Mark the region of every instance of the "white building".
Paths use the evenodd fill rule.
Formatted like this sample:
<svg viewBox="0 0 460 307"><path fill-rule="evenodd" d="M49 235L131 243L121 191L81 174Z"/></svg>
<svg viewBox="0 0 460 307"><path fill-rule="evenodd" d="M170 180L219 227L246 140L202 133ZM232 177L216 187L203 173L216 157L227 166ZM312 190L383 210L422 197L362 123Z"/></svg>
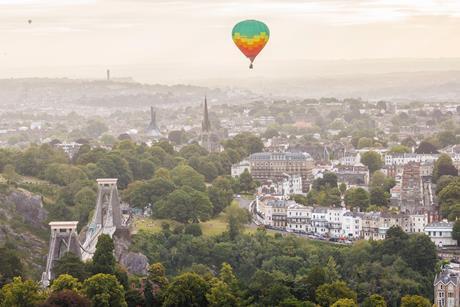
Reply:
<svg viewBox="0 0 460 307"><path fill-rule="evenodd" d="M353 166L360 163L361 157L362 156L358 153L354 154L349 154L339 159L339 164L344 165Z"/></svg>
<svg viewBox="0 0 460 307"><path fill-rule="evenodd" d="M385 154L384 159L385 165L404 165L410 163L408 162L429 163L434 163L437 159L439 156L439 154L423 154L409 153L406 153L402 154Z"/></svg>
<svg viewBox="0 0 460 307"><path fill-rule="evenodd" d="M287 209L287 221L286 230L290 232L308 232L312 230L310 229L313 207L304 206L296 203L289 205Z"/></svg>
<svg viewBox="0 0 460 307"><path fill-rule="evenodd" d="M311 228L313 232L322 235L326 235L329 233L328 218L328 212L327 208L323 207L315 207L312 213Z"/></svg>
<svg viewBox="0 0 460 307"><path fill-rule="evenodd" d="M245 160L244 160L240 162L232 165L231 168L231 176L234 177L238 177L246 170L248 170L249 174L251 171L251 169L249 161Z"/></svg>
<svg viewBox="0 0 460 307"><path fill-rule="evenodd" d="M452 238L452 231L454 222L440 221L442 222L435 222L430 224L426 226L424 230L425 232L435 244L435 245L440 247L445 246L453 246L457 245L457 241Z"/></svg>
<svg viewBox="0 0 460 307"><path fill-rule="evenodd" d="M302 179L300 175L291 175L293 176L286 175L286 178L278 185L280 185L283 196L287 196L297 194L303 194L302 187Z"/></svg>
<svg viewBox="0 0 460 307"><path fill-rule="evenodd" d="M357 239L361 237L362 227L362 213L351 212L349 211L343 215L342 220L342 235L345 237L350 238Z"/></svg>
<svg viewBox="0 0 460 307"><path fill-rule="evenodd" d="M428 222L428 218L427 214L415 214L409 216L409 232L414 233L423 233L426 226L427 226Z"/></svg>
<svg viewBox="0 0 460 307"><path fill-rule="evenodd" d="M342 233L342 230L343 216L347 211L347 209L342 207L334 207L332 208L327 208L327 217L329 232L329 236L332 237L340 237Z"/></svg>

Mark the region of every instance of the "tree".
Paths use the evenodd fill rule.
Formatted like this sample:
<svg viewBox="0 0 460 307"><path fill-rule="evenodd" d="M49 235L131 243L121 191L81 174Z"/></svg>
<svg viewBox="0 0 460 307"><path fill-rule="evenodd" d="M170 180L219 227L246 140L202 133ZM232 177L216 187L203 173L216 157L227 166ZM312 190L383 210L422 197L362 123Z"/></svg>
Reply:
<svg viewBox="0 0 460 307"><path fill-rule="evenodd" d="M427 141L422 141L419 145L417 149L416 148L415 153L420 154L437 154L438 152L436 146L431 143Z"/></svg>
<svg viewBox="0 0 460 307"><path fill-rule="evenodd" d="M127 187L129 183L133 181L133 175L132 171L129 167L128 162L116 152L112 151L104 156L95 163L99 168L103 170L106 175L111 178L118 178L118 187L123 189Z"/></svg>
<svg viewBox="0 0 460 307"><path fill-rule="evenodd" d="M233 204L226 208L225 213L226 213L225 218L227 222L227 227L229 235L231 239L235 239L241 232L245 224L250 221L250 214L247 209L240 208L237 203L233 203Z"/></svg>
<svg viewBox="0 0 460 307"><path fill-rule="evenodd" d="M144 297L142 292L137 289L135 289L129 288L125 293L125 299L128 307L136 307L147 306L151 306L154 304L147 305L146 302L145 297Z"/></svg>
<svg viewBox="0 0 460 307"><path fill-rule="evenodd" d="M206 189L204 178L204 176L200 174L191 167L184 164L182 164L177 166L171 170L171 176L173 181L175 185L180 187L184 186L188 186L198 191L204 192Z"/></svg>
<svg viewBox="0 0 460 307"><path fill-rule="evenodd" d="M263 134L263 137L267 139L271 139L271 138L279 136L279 133L277 129L269 127L270 128L267 128Z"/></svg>
<svg viewBox="0 0 460 307"><path fill-rule="evenodd" d="M3 168L3 176L9 181L13 182L17 182L20 178L20 176L16 173L15 166L11 164L6 164Z"/></svg>
<svg viewBox="0 0 460 307"><path fill-rule="evenodd" d="M80 260L80 258L71 252L67 252L67 253L63 255L60 259L56 260L56 263L53 269L55 276L65 275L69 275L74 277L81 281L85 280L89 275L87 266L84 262Z"/></svg>
<svg viewBox="0 0 460 307"><path fill-rule="evenodd" d="M361 305L363 307L387 307L387 305L385 299L381 296L377 294L374 294L369 297L366 298Z"/></svg>
<svg viewBox="0 0 460 307"><path fill-rule="evenodd" d="M208 190L208 194L210 199L213 206L213 215L215 216L221 213L224 209L230 205L233 198L234 193L232 187L232 183L230 179L223 177L217 177L213 182L211 187Z"/></svg>
<svg viewBox="0 0 460 307"><path fill-rule="evenodd" d="M417 295L405 295L407 296L403 296L401 300L401 307L431 307L431 303L427 298Z"/></svg>
<svg viewBox="0 0 460 307"><path fill-rule="evenodd" d="M83 290L86 295L92 302L92 307L127 307L127 304L125 300L124 290L122 285L118 281L114 275L100 273L95 275L94 275L84 281L83 286Z"/></svg>
<svg viewBox="0 0 460 307"><path fill-rule="evenodd" d="M223 262L219 274L219 279L228 285L229 285L230 288L235 294L238 290L238 281L233 271L233 269L231 265L225 262Z"/></svg>
<svg viewBox="0 0 460 307"><path fill-rule="evenodd" d="M82 287L82 285L78 280L78 279L72 276L67 274L64 274L59 276L52 282L51 287L51 291L54 292L58 292L64 290L70 290L76 292L80 291Z"/></svg>
<svg viewBox="0 0 460 307"><path fill-rule="evenodd" d="M157 287L161 289L168 285L168 280L165 274L165 270L164 266L160 263L154 263L149 266L147 280L152 283Z"/></svg>
<svg viewBox="0 0 460 307"><path fill-rule="evenodd" d="M441 154L434 164L433 173L433 181L435 182L442 176L458 176L458 171L453 164L452 159L446 154Z"/></svg>
<svg viewBox="0 0 460 307"><path fill-rule="evenodd" d="M337 176L335 173L329 172L325 172L322 178L320 178L316 179L313 183L312 188L316 190L326 189L333 188L337 188Z"/></svg>
<svg viewBox="0 0 460 307"><path fill-rule="evenodd" d="M200 226L201 225L193 223L195 224L189 224L185 226L184 231L185 234L189 234L193 236L198 237L202 235L202 231Z"/></svg>
<svg viewBox="0 0 460 307"><path fill-rule="evenodd" d="M330 256L327 261L325 269L326 277L326 282L332 283L340 279L340 275L338 271L338 267L336 262L332 256Z"/></svg>
<svg viewBox="0 0 460 307"><path fill-rule="evenodd" d="M316 294L315 292L317 288L327 282L327 278L325 270L321 266L316 266L311 269L306 276L302 276L297 279L294 287L293 291L296 297L302 300L316 301Z"/></svg>
<svg viewBox="0 0 460 307"><path fill-rule="evenodd" d="M108 128L106 124L100 121L96 120L90 120L87 125L84 129L85 134L90 137L93 138L97 138L103 134L104 133L108 131Z"/></svg>
<svg viewBox="0 0 460 307"><path fill-rule="evenodd" d="M416 146L416 142L409 136L405 138L401 141L401 145L411 148L411 147L415 147Z"/></svg>
<svg viewBox="0 0 460 307"><path fill-rule="evenodd" d="M373 139L371 138L365 137L361 137L358 142L357 148L361 149L364 148L372 147L373 145Z"/></svg>
<svg viewBox="0 0 460 307"><path fill-rule="evenodd" d="M396 182L394 178L388 177L384 175L382 171L378 171L374 172L371 179L370 186L372 188L377 188L375 187L382 188L384 191L389 192L396 184Z"/></svg>
<svg viewBox="0 0 460 307"><path fill-rule="evenodd" d="M114 246L113 239L109 235L103 234L98 237L98 240L96 246L96 250L93 257L93 261L91 267L92 273L95 274L101 273L108 274L115 274L115 267L116 261L114 255Z"/></svg>
<svg viewBox="0 0 460 307"><path fill-rule="evenodd" d="M390 199L390 194L380 187L375 187L370 190L370 203L371 205L382 206L388 206Z"/></svg>
<svg viewBox="0 0 460 307"><path fill-rule="evenodd" d="M59 307L57 306L66 307L90 307L91 303L89 299L79 294L78 292L66 289L64 290L51 293L45 302L39 306L44 307Z"/></svg>
<svg viewBox="0 0 460 307"><path fill-rule="evenodd" d="M403 258L412 269L418 272L422 272L425 276L435 271L435 267L437 262L437 253L435 244L431 240L427 235L423 234L416 234L409 237L408 243L404 247L404 248L401 252Z"/></svg>
<svg viewBox="0 0 460 307"><path fill-rule="evenodd" d="M316 291L316 301L322 306L330 306L336 302L341 299L346 298L356 301L357 299L357 294L347 286L345 282L341 281L336 281L336 282L324 284L318 287Z"/></svg>
<svg viewBox="0 0 460 307"><path fill-rule="evenodd" d="M339 190L342 195L344 195L347 189L347 187L346 183L342 182L339 186Z"/></svg>
<svg viewBox="0 0 460 307"><path fill-rule="evenodd" d="M168 306L181 307L195 307L206 306L208 305L208 301L206 297L209 287L208 283L200 276L195 273L185 273L176 277L170 285L165 290L163 296L163 306L168 307Z"/></svg>
<svg viewBox="0 0 460 307"><path fill-rule="evenodd" d="M240 190L246 192L250 192L254 190L256 186L251 175L247 169L245 169L243 173L239 176Z"/></svg>
<svg viewBox="0 0 460 307"><path fill-rule="evenodd" d="M368 167L370 174L372 174L383 166L383 162L379 153L373 151L369 151L364 153L363 153L361 157L361 163Z"/></svg>
<svg viewBox="0 0 460 307"><path fill-rule="evenodd" d="M212 214L212 205L208 197L205 193L195 190L187 186L178 189L168 195L165 199L158 202L157 207L154 212L156 216L160 217L173 219L182 223L187 223L191 222L196 223L208 220Z"/></svg>
<svg viewBox="0 0 460 307"><path fill-rule="evenodd" d="M445 147L449 145L453 145L457 143L456 136L453 131L442 131L437 134L437 136L436 136L439 142L442 147Z"/></svg>
<svg viewBox="0 0 460 307"><path fill-rule="evenodd" d="M353 299L345 298L344 299L340 299L335 302L335 303L330 306L332 307L358 307L358 305Z"/></svg>
<svg viewBox="0 0 460 307"><path fill-rule="evenodd" d="M23 267L22 262L17 253L16 246L12 242L8 241L3 245L5 246L0 247L0 286L1 286L12 281L14 277L21 276L23 275Z"/></svg>
<svg viewBox="0 0 460 307"><path fill-rule="evenodd" d="M346 191L344 199L346 205L353 207L358 208L363 211L369 206L370 202L370 197L368 192L362 188L351 188Z"/></svg>
<svg viewBox="0 0 460 307"><path fill-rule="evenodd" d="M459 202L460 196L460 180L454 180L441 190L438 194L439 203L441 204L441 209L443 216L446 216L450 214L452 209L458 204L460 204Z"/></svg>
<svg viewBox="0 0 460 307"><path fill-rule="evenodd" d="M76 214L78 218L79 224L86 225L89 219L90 212L94 209L94 205L96 202L97 193L90 187L84 187L76 193L74 197L75 207Z"/></svg>
<svg viewBox="0 0 460 307"><path fill-rule="evenodd" d="M228 140L223 143L225 150L233 149L242 154L242 156L247 156L253 153L262 152L264 145L260 138L250 133L242 133L237 135L232 139Z"/></svg>
<svg viewBox="0 0 460 307"><path fill-rule="evenodd" d="M211 288L207 294L206 292L206 298L209 303L208 307L209 306L216 307L224 306L222 307L234 307L239 306L238 302L238 298L234 295L230 289L229 285L220 280L214 280Z"/></svg>
<svg viewBox="0 0 460 307"><path fill-rule="evenodd" d="M129 184L127 189L123 192L123 198L133 206L137 208L145 208L149 204L155 204L159 200L163 198L175 190L175 186L170 180L160 177L154 176L156 177L152 179L147 181L136 181Z"/></svg>
<svg viewBox="0 0 460 307"><path fill-rule="evenodd" d="M411 151L412 150L408 147L403 145L396 145L390 148L390 153L397 154L410 153Z"/></svg>
<svg viewBox="0 0 460 307"><path fill-rule="evenodd" d="M35 306L44 301L45 296L40 290L38 283L30 280L24 280L20 277L15 277L11 283L4 285L0 291L0 298L1 306L5 306L26 307Z"/></svg>
<svg viewBox="0 0 460 307"><path fill-rule="evenodd" d="M452 238L455 240L457 240L457 246L460 242L460 220L456 220L453 227L452 234Z"/></svg>

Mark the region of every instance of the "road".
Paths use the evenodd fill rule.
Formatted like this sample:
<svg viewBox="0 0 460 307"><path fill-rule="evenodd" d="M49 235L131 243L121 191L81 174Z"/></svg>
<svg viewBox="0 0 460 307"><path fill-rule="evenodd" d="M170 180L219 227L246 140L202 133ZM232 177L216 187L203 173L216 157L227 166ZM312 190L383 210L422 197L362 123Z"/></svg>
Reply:
<svg viewBox="0 0 460 307"><path fill-rule="evenodd" d="M250 204L253 200L251 198L251 200L241 197L237 197L233 199L238 202L240 207L245 209L249 210L249 206Z"/></svg>
<svg viewBox="0 0 460 307"><path fill-rule="evenodd" d="M251 224L248 225L249 227L254 228L258 227L259 222L256 221L254 217L255 211L255 201L252 199L246 199L242 197L235 197L234 200L238 202L240 207L249 210L251 214L252 218ZM299 237L301 237L308 240L313 240L320 241L332 244L340 245L344 245L344 243L337 242L333 242L326 240L321 240L317 238L313 238L305 234L300 233L288 232L286 230L280 229L268 228L267 230L274 233L279 233L283 235L293 235Z"/></svg>

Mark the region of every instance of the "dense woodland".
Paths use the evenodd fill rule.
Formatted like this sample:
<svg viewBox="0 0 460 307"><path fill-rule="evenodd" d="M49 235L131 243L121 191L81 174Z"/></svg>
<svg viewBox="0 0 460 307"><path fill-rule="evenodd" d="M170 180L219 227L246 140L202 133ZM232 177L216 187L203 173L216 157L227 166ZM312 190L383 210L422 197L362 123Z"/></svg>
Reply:
<svg viewBox="0 0 460 307"><path fill-rule="evenodd" d="M424 234L409 236L396 226L388 231L387 239L383 241L358 242L351 247L338 246L320 242L314 242L291 236L271 235L262 229L253 234L243 234L240 226L244 222L237 209L231 214L236 221L229 220L227 233L213 237L203 237L197 227L171 229L166 223L161 232L155 234L140 232L134 236L133 250L145 253L151 262L148 277L130 276L115 262L113 254L114 245L111 238L104 235L100 237L92 263L83 263L75 256L68 254L58 261L55 270L57 276L49 289L41 290L36 282L15 277L21 273L16 264L21 262L14 254L14 248L8 246L0 249L1 256L2 288L0 292L0 306L216 306L357 306L357 302L364 306L431 306L429 299L432 295L432 280L438 267L435 246Z"/></svg>

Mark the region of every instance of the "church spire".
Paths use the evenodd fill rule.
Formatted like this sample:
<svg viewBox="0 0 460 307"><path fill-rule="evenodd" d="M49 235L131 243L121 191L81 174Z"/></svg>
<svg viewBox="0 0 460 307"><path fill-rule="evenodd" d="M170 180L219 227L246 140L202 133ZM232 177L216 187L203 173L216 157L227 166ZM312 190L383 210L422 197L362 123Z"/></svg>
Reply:
<svg viewBox="0 0 460 307"><path fill-rule="evenodd" d="M207 103L207 98L205 95L204 108L204 116L202 124L202 131L205 132L210 132L211 130L211 124L209 118Z"/></svg>
<svg viewBox="0 0 460 307"><path fill-rule="evenodd" d="M156 112L154 110L153 106L150 107L151 115L151 121L150 125L152 126L156 126Z"/></svg>

